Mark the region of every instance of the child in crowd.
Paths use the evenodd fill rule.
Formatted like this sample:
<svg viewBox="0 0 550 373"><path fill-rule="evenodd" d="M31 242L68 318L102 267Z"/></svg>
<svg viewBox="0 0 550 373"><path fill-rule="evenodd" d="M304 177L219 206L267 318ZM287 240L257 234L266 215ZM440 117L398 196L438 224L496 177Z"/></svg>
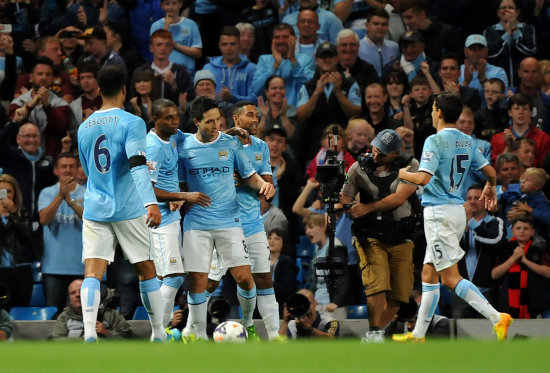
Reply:
<svg viewBox="0 0 550 373"><path fill-rule="evenodd" d="M476 112L475 120L478 127L476 133L481 138L490 142L492 136L497 133L501 132L508 127L509 118L506 100L505 97L505 85L500 79L496 78L486 79L483 85L485 102L486 106Z"/></svg>
<svg viewBox="0 0 550 373"><path fill-rule="evenodd" d="M183 0L161 0L161 7L167 15L158 20L151 25L150 34L159 29L164 29L171 32L174 43L174 48L169 57L170 62L179 64L185 66L188 70L191 77L195 74L195 59L201 57L202 53L202 40L197 25L193 20L181 16L180 14L183 4Z"/></svg>
<svg viewBox="0 0 550 373"><path fill-rule="evenodd" d="M550 318L550 258L546 242L535 239L535 233L534 220L528 215L514 219L512 226L512 232L513 236L504 248L500 250L497 259L497 264L493 269L491 273L492 278L501 280L502 284L500 290L501 308L507 312L513 317L525 319L543 317Z"/></svg>
<svg viewBox="0 0 550 373"><path fill-rule="evenodd" d="M337 144L337 159L345 161L345 171L347 172L349 168L355 161L352 155L346 150L345 143L345 131L343 127L337 124L331 124L325 128L321 142L321 148L310 163L307 169L306 174L308 178L314 178L316 174L318 165L323 165L326 161L326 157L327 149L333 149L334 145L334 137L333 132L336 127L338 135Z"/></svg>
<svg viewBox="0 0 550 373"><path fill-rule="evenodd" d="M512 234L510 222L528 213L533 217L536 234L547 241L550 224L550 203L543 194L542 189L548 178L546 171L541 168L529 167L522 175L520 180L519 189L517 184L509 185L508 190L502 194L499 201L505 213L503 219L507 225L508 231L508 239Z"/></svg>
<svg viewBox="0 0 550 373"><path fill-rule="evenodd" d="M404 102L404 109L403 122L404 126L413 130L415 142L414 149L414 154L418 156L422 153L422 148L427 137L437 132L432 124L432 104L433 106L432 91L426 78L422 77L418 77L411 80L410 85L410 102Z"/></svg>
<svg viewBox="0 0 550 373"><path fill-rule="evenodd" d="M522 174L527 168L535 166L535 162L536 148L535 142L531 139L527 138L522 138L520 139L516 139L510 149L511 153L516 154L518 157L520 164L520 170Z"/></svg>
<svg viewBox="0 0 550 373"><path fill-rule="evenodd" d="M366 152L375 136L374 128L365 120L361 118L352 117L348 122L345 132L347 144L347 149L356 161L358 156Z"/></svg>
<svg viewBox="0 0 550 373"><path fill-rule="evenodd" d="M318 304L318 311L336 319L346 319L347 313L349 278L349 274L347 270L347 249L338 238L335 237L333 250L329 250L329 238L326 229L325 215L313 213L307 216L303 219L306 234L312 243L316 244L316 249L313 263L314 267L320 260L329 257L334 261L344 264L342 269L334 269L329 271L338 271L334 277L335 286L331 286L327 283L325 275L329 274L328 270L315 269L312 273L312 278L310 282Z"/></svg>

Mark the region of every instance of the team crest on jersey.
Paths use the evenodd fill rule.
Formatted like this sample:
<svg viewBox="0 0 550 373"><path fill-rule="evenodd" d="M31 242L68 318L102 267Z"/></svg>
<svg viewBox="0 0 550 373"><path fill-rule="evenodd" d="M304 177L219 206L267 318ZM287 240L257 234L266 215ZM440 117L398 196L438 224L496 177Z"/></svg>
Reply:
<svg viewBox="0 0 550 373"><path fill-rule="evenodd" d="M255 153L255 160L258 162L262 162L263 158L262 154L260 153Z"/></svg>
<svg viewBox="0 0 550 373"><path fill-rule="evenodd" d="M225 148L224 150L220 150L218 153L218 156L220 160L227 160L228 158L228 152Z"/></svg>
<svg viewBox="0 0 550 373"><path fill-rule="evenodd" d="M177 263L177 259L174 257L172 257L169 259L170 263L171 264L175 264Z"/></svg>
<svg viewBox="0 0 550 373"><path fill-rule="evenodd" d="M434 154L434 153L429 151L425 151L424 153L423 151L422 159L420 160L424 161L431 162L433 158Z"/></svg>

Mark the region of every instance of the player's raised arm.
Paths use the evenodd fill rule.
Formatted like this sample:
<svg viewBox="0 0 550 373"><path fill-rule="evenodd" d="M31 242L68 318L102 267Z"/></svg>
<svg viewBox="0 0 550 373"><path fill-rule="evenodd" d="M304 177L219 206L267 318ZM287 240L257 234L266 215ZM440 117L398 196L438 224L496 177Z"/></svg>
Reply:
<svg viewBox="0 0 550 373"><path fill-rule="evenodd" d="M272 183L264 180L261 176L255 173L249 177L244 180L247 185L256 190L261 194L263 194L268 199L272 198L275 194L275 188Z"/></svg>

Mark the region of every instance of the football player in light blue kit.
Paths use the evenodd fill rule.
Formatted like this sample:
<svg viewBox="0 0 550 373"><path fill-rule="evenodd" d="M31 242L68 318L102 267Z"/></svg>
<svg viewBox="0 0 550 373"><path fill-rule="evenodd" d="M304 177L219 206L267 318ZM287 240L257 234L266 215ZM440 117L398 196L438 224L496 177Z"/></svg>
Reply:
<svg viewBox="0 0 550 373"><path fill-rule="evenodd" d="M219 131L221 115L216 101L208 97L200 96L191 103L190 113L198 129L196 135L186 135L179 153L180 160L183 165L185 179L190 191L199 191L209 196L213 202L208 208L195 204L186 214L184 221L184 268L190 283L188 298L190 323L194 334L183 333L183 337L207 339L206 333L207 285L213 250L216 246L217 258L230 271L238 285L237 291L245 327L252 326L252 315L256 302L256 288L251 272L250 259L241 225L240 212L234 182L234 171L238 172L244 183L270 199L275 193L274 186L256 173L249 160L239 139Z"/></svg>
<svg viewBox="0 0 550 373"><path fill-rule="evenodd" d="M257 287L257 306L265 324L269 340L278 339L279 321L278 303L276 302L272 279L270 271L269 248L260 210L260 204L257 192L248 186L244 185L237 185L237 199L240 210L240 217L252 265L253 277ZM236 102L233 112L235 127L227 131L227 133L234 129L244 129L249 135L249 143L243 144L245 152L257 173L267 182L272 182L272 173L268 146L264 141L254 136L257 132L258 122L258 112L254 103L247 101ZM211 294L216 288L227 269L223 267L222 263L218 263L215 255L209 275L209 280L207 291ZM246 324L252 325L248 328L249 337L256 334L251 321L243 320ZM240 138L242 142L247 140Z"/></svg>
<svg viewBox="0 0 550 373"><path fill-rule="evenodd" d="M178 130L179 122L179 112L177 106L170 100L161 98L152 103L152 115L155 125L153 129L147 134L147 161L153 169L151 174L155 195L159 203L162 219L160 227L152 229L153 257L158 277L162 279L161 291L163 296L164 307L163 326L169 323L175 297L178 290L183 283L183 265L181 257L182 241L180 222L181 216L179 210L181 203L174 204L170 202L180 202L197 203L206 208L210 202L209 197L199 192L190 193L180 192L178 168L178 153L177 144L183 141L183 133Z"/></svg>
<svg viewBox="0 0 550 373"><path fill-rule="evenodd" d="M466 218L462 196L462 184L469 171L480 170L486 175L487 182L480 198L486 197L486 208L495 210L497 205L496 192L496 172L479 151L472 138L456 129L455 124L462 111L460 96L452 93L443 93L435 97L432 112L432 120L437 132L425 141L418 173L413 173L401 168L399 178L425 187L421 202L424 207L424 227L427 243L422 276L422 299L415 328L411 333L393 335L395 341L423 341L439 299L439 276L442 283L467 302L475 309L492 322L498 340L506 339L508 327L512 322L510 315L496 311L481 293L475 285L460 276L457 263L465 253L460 247L459 242L465 230Z"/></svg>
<svg viewBox="0 0 550 373"><path fill-rule="evenodd" d="M83 228L83 259L85 263L85 278L81 287L81 292L85 341L97 341L96 325L97 313L100 301L100 282L104 275L108 263L113 262L116 243L120 243L125 255L138 273L141 299L149 314L152 328L152 340L164 340L167 336L162 323L162 295L160 290L161 284L157 278L154 265L151 259L151 242L148 227L157 227L161 221L161 215L151 183L145 155L146 145L146 123L140 118L122 110L126 93L124 72L116 67L104 67L98 73L97 77L103 102L102 107L87 118L80 126L78 132L78 147L83 170L87 176L87 190L84 197Z"/></svg>

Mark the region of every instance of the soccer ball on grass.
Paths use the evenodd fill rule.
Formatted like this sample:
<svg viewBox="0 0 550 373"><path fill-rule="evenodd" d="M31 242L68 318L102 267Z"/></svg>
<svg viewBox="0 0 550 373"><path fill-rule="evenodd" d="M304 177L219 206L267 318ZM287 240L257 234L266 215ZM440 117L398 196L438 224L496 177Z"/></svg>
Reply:
<svg viewBox="0 0 550 373"><path fill-rule="evenodd" d="M239 323L234 321L225 321L217 326L213 334L213 338L216 343L224 343L228 342L233 343L242 343L246 342L248 335L245 327Z"/></svg>

